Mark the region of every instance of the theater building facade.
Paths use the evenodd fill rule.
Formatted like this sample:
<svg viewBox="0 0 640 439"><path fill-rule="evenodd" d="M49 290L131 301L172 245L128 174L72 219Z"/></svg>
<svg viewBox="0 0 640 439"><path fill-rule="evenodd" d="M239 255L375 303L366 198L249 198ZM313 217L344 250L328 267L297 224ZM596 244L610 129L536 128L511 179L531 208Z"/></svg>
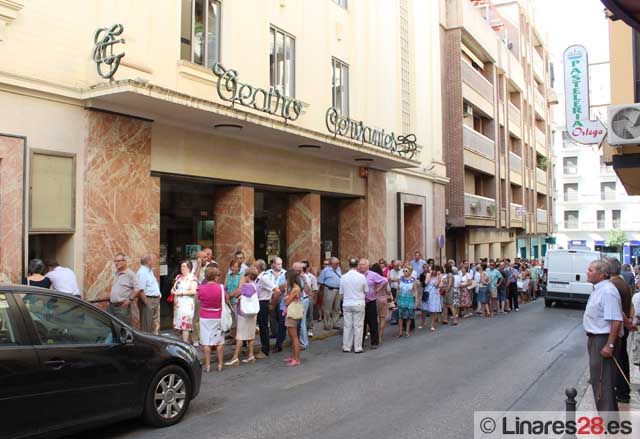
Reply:
<svg viewBox="0 0 640 439"><path fill-rule="evenodd" d="M113 255L120 250L129 256L135 269L140 255L149 250L156 254L157 274L167 283L180 259L191 258L198 249L212 247L216 261L227 265L235 251L243 250L249 258L283 257L285 265L307 258L316 268L324 257L405 258L419 250L426 256L438 256L438 237L444 234L446 173L442 159L438 2L338 0L175 0L159 2L152 8L135 0L82 2L34 2L0 0L0 269L18 283L30 258L53 259L75 270L87 300L106 301L113 276ZM47 29L47 40L33 29Z"/></svg>

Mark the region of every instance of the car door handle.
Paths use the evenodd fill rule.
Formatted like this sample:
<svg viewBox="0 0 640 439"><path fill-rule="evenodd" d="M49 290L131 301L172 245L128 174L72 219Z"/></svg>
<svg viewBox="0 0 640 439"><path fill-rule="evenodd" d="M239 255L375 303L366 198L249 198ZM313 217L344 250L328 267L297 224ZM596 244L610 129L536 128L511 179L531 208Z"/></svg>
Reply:
<svg viewBox="0 0 640 439"><path fill-rule="evenodd" d="M46 361L45 364L47 367L55 370L59 370L60 369L64 366L66 362L63 360L49 360L51 361Z"/></svg>
<svg viewBox="0 0 640 439"><path fill-rule="evenodd" d="M575 279L576 277L576 281L580 281L581 276L578 274L576 274Z"/></svg>

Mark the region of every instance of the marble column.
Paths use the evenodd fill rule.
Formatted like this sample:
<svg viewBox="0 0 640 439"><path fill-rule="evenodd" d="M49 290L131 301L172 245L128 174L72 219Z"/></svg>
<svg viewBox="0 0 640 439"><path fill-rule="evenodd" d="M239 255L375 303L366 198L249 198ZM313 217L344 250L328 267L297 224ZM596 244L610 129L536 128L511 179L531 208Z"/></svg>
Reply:
<svg viewBox="0 0 640 439"><path fill-rule="evenodd" d="M499 242L495 242L490 244L489 254L489 258L492 259L502 258L501 243Z"/></svg>
<svg viewBox="0 0 640 439"><path fill-rule="evenodd" d="M476 258L489 258L490 256L490 248L489 244L477 244L476 247Z"/></svg>
<svg viewBox="0 0 640 439"><path fill-rule="evenodd" d="M245 186L230 186L217 188L215 194L214 211L215 221L214 244L213 250L215 259L218 263L224 278L235 251L243 251L246 258L252 257L254 248L254 188Z"/></svg>
<svg viewBox="0 0 640 439"><path fill-rule="evenodd" d="M113 262L114 255L120 251L129 257L129 268L137 271L140 256L148 250L158 255L160 236L160 178L150 176L151 132L151 123L134 118L95 111L87 111L87 136L85 140L86 156L84 171L85 184L84 209L84 289L83 294L86 300L108 299L115 269ZM135 308L131 315L138 316Z"/></svg>
<svg viewBox="0 0 640 439"><path fill-rule="evenodd" d="M446 236L446 217L445 213L446 209L446 204L445 185L436 183L433 183L433 203L432 212L433 223L432 225L433 229L432 236L434 237L431 251L433 255L439 255L440 251L438 247L438 237L441 235Z"/></svg>
<svg viewBox="0 0 640 439"><path fill-rule="evenodd" d="M380 258L386 258L386 177L385 172L368 169L366 198L343 200L341 204L339 216L339 255L342 265L346 267L346 260L351 257L366 257L372 263Z"/></svg>
<svg viewBox="0 0 640 439"><path fill-rule="evenodd" d="M0 272L8 276L12 283L20 283L22 274L22 259L24 249L22 239L24 226L23 221L23 206L25 189L23 185L24 171L23 167L24 157L24 139L18 137L0 136Z"/></svg>
<svg viewBox="0 0 640 439"><path fill-rule="evenodd" d="M320 236L321 229L320 225L321 205L320 194L306 194L302 195L294 194L289 196L289 202L287 210L287 250L286 254L289 265L297 261L308 260L312 267L319 267L321 247Z"/></svg>

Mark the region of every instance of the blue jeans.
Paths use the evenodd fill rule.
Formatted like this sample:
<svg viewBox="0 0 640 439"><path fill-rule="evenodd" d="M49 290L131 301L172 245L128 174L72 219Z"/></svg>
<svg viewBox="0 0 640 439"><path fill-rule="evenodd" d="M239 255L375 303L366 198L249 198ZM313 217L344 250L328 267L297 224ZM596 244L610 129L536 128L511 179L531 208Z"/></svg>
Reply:
<svg viewBox="0 0 640 439"><path fill-rule="evenodd" d="M504 302L506 299L506 286L504 285L499 287L498 288L498 301L500 302Z"/></svg>
<svg viewBox="0 0 640 439"><path fill-rule="evenodd" d="M300 343L302 348L307 348L309 344L307 329L307 321L306 316L309 309L310 301L310 297L305 297L302 299L303 307L303 316L298 325Z"/></svg>

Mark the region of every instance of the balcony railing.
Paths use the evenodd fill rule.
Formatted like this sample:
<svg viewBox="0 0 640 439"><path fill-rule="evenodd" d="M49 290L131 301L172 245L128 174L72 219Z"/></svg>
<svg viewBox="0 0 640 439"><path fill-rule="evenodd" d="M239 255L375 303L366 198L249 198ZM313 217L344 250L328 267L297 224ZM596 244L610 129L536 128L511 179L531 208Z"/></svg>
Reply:
<svg viewBox="0 0 640 439"><path fill-rule="evenodd" d="M536 168L536 177L537 181L546 185L547 183L547 172L539 168Z"/></svg>
<svg viewBox="0 0 640 439"><path fill-rule="evenodd" d="M489 198L467 193L465 193L465 216L481 217L484 218L495 219L496 215L496 204L495 199Z"/></svg>
<svg viewBox="0 0 640 439"><path fill-rule="evenodd" d="M510 151L509 154L509 162L510 170L521 174L522 172L522 161L521 157L514 153Z"/></svg>
<svg viewBox="0 0 640 439"><path fill-rule="evenodd" d="M546 149L546 137L545 133L541 130L537 128L535 128L535 138L536 142L543 146L543 149Z"/></svg>
<svg viewBox="0 0 640 439"><path fill-rule="evenodd" d="M540 79L544 79L544 64L542 59L540 55L534 50L532 52L533 64L534 72L538 75Z"/></svg>
<svg viewBox="0 0 640 439"><path fill-rule="evenodd" d="M542 224L546 224L547 222L547 210L541 209L537 209L536 212L537 223Z"/></svg>
<svg viewBox="0 0 640 439"><path fill-rule="evenodd" d="M515 221L522 222L525 220L526 216L526 211L522 205L514 203L510 203L510 213L511 221Z"/></svg>
<svg viewBox="0 0 640 439"><path fill-rule="evenodd" d="M494 159L495 155L495 142L478 132L467 126L463 126L463 143L464 147L475 151L489 158Z"/></svg>
<svg viewBox="0 0 640 439"><path fill-rule="evenodd" d="M482 74L472 67L469 63L462 61L462 78L465 83L491 103L493 103L493 86Z"/></svg>
<svg viewBox="0 0 640 439"><path fill-rule="evenodd" d="M508 106L509 123L512 124L512 123L518 126L521 126L521 111L514 105L510 102L509 101Z"/></svg>
<svg viewBox="0 0 640 439"><path fill-rule="evenodd" d="M536 89L534 89L534 101L536 110L542 115L544 115L544 110L546 106L545 104L545 100L541 92Z"/></svg>

